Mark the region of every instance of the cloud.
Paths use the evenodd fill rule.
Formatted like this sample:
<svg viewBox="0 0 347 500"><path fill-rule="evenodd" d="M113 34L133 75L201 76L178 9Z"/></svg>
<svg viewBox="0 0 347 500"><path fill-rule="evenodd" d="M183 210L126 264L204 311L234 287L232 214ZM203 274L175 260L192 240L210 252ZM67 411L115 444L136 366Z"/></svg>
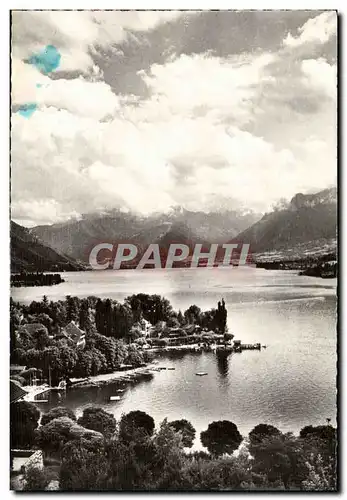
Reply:
<svg viewBox="0 0 347 500"><path fill-rule="evenodd" d="M51 106L61 109L65 109L75 114L83 116L89 116L98 120L110 114L114 114L119 107L119 99L112 91L109 85L102 81L98 81L92 82L80 77L68 80L64 79L52 80L48 77L39 73L35 67L15 59L12 68L12 102L13 106L22 105L28 103L36 103L38 107Z"/></svg>
<svg viewBox="0 0 347 500"><path fill-rule="evenodd" d="M72 218L78 218L79 214L75 211L65 211L63 206L62 206L54 199L41 199L43 200L18 201L14 201L11 206L11 218L21 221L25 226L29 223L30 227L34 221L35 225L40 224L48 224L53 221L58 222L62 222Z"/></svg>
<svg viewBox="0 0 347 500"><path fill-rule="evenodd" d="M12 16L12 39L13 47L12 56L21 60L26 59L46 46L51 45L57 48L61 55L61 64L56 71L74 71L78 70L87 74L94 65L92 54L98 50L108 48L114 44L118 44L128 39L132 32L146 32L154 29L161 24L173 21L184 14L177 11L153 11L143 12L131 11L127 12L115 11L13 11Z"/></svg>
<svg viewBox="0 0 347 500"><path fill-rule="evenodd" d="M173 12L81 12L70 16L30 12L28 26L18 31L24 18L16 16L17 27L14 32L12 75L12 97L14 110L26 103L37 102L37 108L28 119L15 112L12 118L12 217L38 223L60 221L86 213L115 208L130 209L144 214L168 210L173 204L206 211L220 207L240 206L266 211L280 197L291 198L296 192L324 188L335 181L336 174L336 66L323 56L315 57L311 50L302 52L301 47L307 43L329 43L319 15L304 24L295 39L300 40L273 51L259 49L249 52L234 53L230 42L230 54L223 56L214 55L213 48L205 53L176 55L174 43L166 60L145 66L139 72L139 61L150 61L151 44L138 35L177 20L181 14ZM122 78L122 66L116 65L123 49L128 57L136 59L134 67L145 91L135 95L131 92L118 94L96 64L95 53L100 54L105 46L113 52L107 60L114 78ZM62 65L53 77L45 75L23 60L41 44L54 44L62 54ZM77 74L64 74L70 68L78 69ZM330 26L330 12L323 24ZM126 53L125 44L131 45L132 50ZM131 61L127 61L127 71L131 71Z"/></svg>
<svg viewBox="0 0 347 500"><path fill-rule="evenodd" d="M289 32L283 43L283 45L290 47L298 47L307 44L325 44L337 31L337 11L326 11L315 17L310 19L302 26L298 30L298 36L292 36Z"/></svg>
<svg viewBox="0 0 347 500"><path fill-rule="evenodd" d="M329 64L325 59L321 58L316 60L312 59L302 61L301 66L304 76L304 82L311 90L314 89L321 92L335 101L337 97L337 66Z"/></svg>
<svg viewBox="0 0 347 500"><path fill-rule="evenodd" d="M272 78L264 73L264 68L272 61L272 56L266 53L258 56L248 55L232 56L228 58L214 57L207 53L188 56L183 55L162 65L153 64L148 72L140 72L153 97L142 108L143 113L148 117L155 119L160 116L183 115L191 114L197 117L210 113L218 119L229 117L239 123L248 121L252 114L251 99L256 91L255 86Z"/></svg>

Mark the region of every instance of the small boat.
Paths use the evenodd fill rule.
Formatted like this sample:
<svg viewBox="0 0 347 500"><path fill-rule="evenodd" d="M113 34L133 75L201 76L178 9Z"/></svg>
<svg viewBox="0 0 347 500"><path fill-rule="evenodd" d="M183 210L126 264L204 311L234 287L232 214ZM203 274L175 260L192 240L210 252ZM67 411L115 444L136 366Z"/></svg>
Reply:
<svg viewBox="0 0 347 500"><path fill-rule="evenodd" d="M122 398L120 396L110 396L110 401L118 401Z"/></svg>
<svg viewBox="0 0 347 500"><path fill-rule="evenodd" d="M262 348L266 349L268 347L266 345L262 345Z"/></svg>
<svg viewBox="0 0 347 500"><path fill-rule="evenodd" d="M168 367L167 370L175 370L175 367Z"/></svg>
<svg viewBox="0 0 347 500"><path fill-rule="evenodd" d="M124 393L125 391L125 389L119 389L115 392L120 393Z"/></svg>
<svg viewBox="0 0 347 500"><path fill-rule="evenodd" d="M196 375L199 376L203 376L209 374L206 372L197 372Z"/></svg>

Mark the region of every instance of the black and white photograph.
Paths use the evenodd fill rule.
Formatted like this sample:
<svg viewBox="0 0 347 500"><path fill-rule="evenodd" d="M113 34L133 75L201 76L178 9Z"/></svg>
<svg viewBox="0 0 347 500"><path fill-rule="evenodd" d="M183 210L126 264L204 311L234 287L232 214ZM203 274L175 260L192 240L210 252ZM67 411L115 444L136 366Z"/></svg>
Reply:
<svg viewBox="0 0 347 500"><path fill-rule="evenodd" d="M10 164L9 168L10 216L9 334L7 344L9 363L9 489L30 492L339 492L338 317L338 96L337 87L339 11L335 10L259 10L10 10Z"/></svg>

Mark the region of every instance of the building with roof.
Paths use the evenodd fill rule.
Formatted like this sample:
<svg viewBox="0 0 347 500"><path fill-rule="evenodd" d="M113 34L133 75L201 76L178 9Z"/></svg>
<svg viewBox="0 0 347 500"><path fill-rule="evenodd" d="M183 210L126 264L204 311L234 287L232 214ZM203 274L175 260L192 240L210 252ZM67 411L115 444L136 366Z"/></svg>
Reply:
<svg viewBox="0 0 347 500"><path fill-rule="evenodd" d="M10 403L14 403L22 400L27 393L27 391L23 389L17 381L11 380L10 381Z"/></svg>
<svg viewBox="0 0 347 500"><path fill-rule="evenodd" d="M79 328L73 320L63 328L58 336L62 338L66 338L70 344L74 345L77 349L84 349L86 342L85 335L85 331Z"/></svg>
<svg viewBox="0 0 347 500"><path fill-rule="evenodd" d="M10 376L13 375L18 375L26 369L26 367L25 365L21 365L11 364L10 367Z"/></svg>

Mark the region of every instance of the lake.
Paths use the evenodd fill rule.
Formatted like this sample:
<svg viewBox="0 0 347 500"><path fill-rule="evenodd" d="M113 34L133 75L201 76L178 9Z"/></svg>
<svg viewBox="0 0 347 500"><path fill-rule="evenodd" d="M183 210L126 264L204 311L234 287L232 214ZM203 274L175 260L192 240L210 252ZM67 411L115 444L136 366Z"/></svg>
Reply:
<svg viewBox="0 0 347 500"><path fill-rule="evenodd" d="M160 365L174 367L176 370L155 373L152 379L129 385L120 402L110 402L109 397L114 394L119 385L114 383L102 388L76 388L68 392L59 403L71 407L80 415L87 404L95 403L114 413L117 418L124 412L140 409L152 415L157 424L166 417L170 419L183 418L189 419L200 434L212 420L227 419L235 422L241 433L246 434L258 423L270 423L285 431L298 432L303 426L324 424L329 417L336 424L336 341L336 280L299 276L294 271L273 271L250 268L202 268L196 269L100 271L63 273L64 283L50 287L12 288L12 299L27 303L33 300L40 300L44 294L51 300L57 300L69 295L84 297L91 295L122 300L128 295L139 292L165 295L176 309L185 309L193 303L204 309L214 307L223 296L227 306L229 331L244 342L260 342L267 345L267 349L232 354L223 360L213 353L176 354L159 358ZM57 394L51 394L49 403L40 405L42 412L57 404ZM196 376L197 371L206 371L208 375L201 377Z"/></svg>

